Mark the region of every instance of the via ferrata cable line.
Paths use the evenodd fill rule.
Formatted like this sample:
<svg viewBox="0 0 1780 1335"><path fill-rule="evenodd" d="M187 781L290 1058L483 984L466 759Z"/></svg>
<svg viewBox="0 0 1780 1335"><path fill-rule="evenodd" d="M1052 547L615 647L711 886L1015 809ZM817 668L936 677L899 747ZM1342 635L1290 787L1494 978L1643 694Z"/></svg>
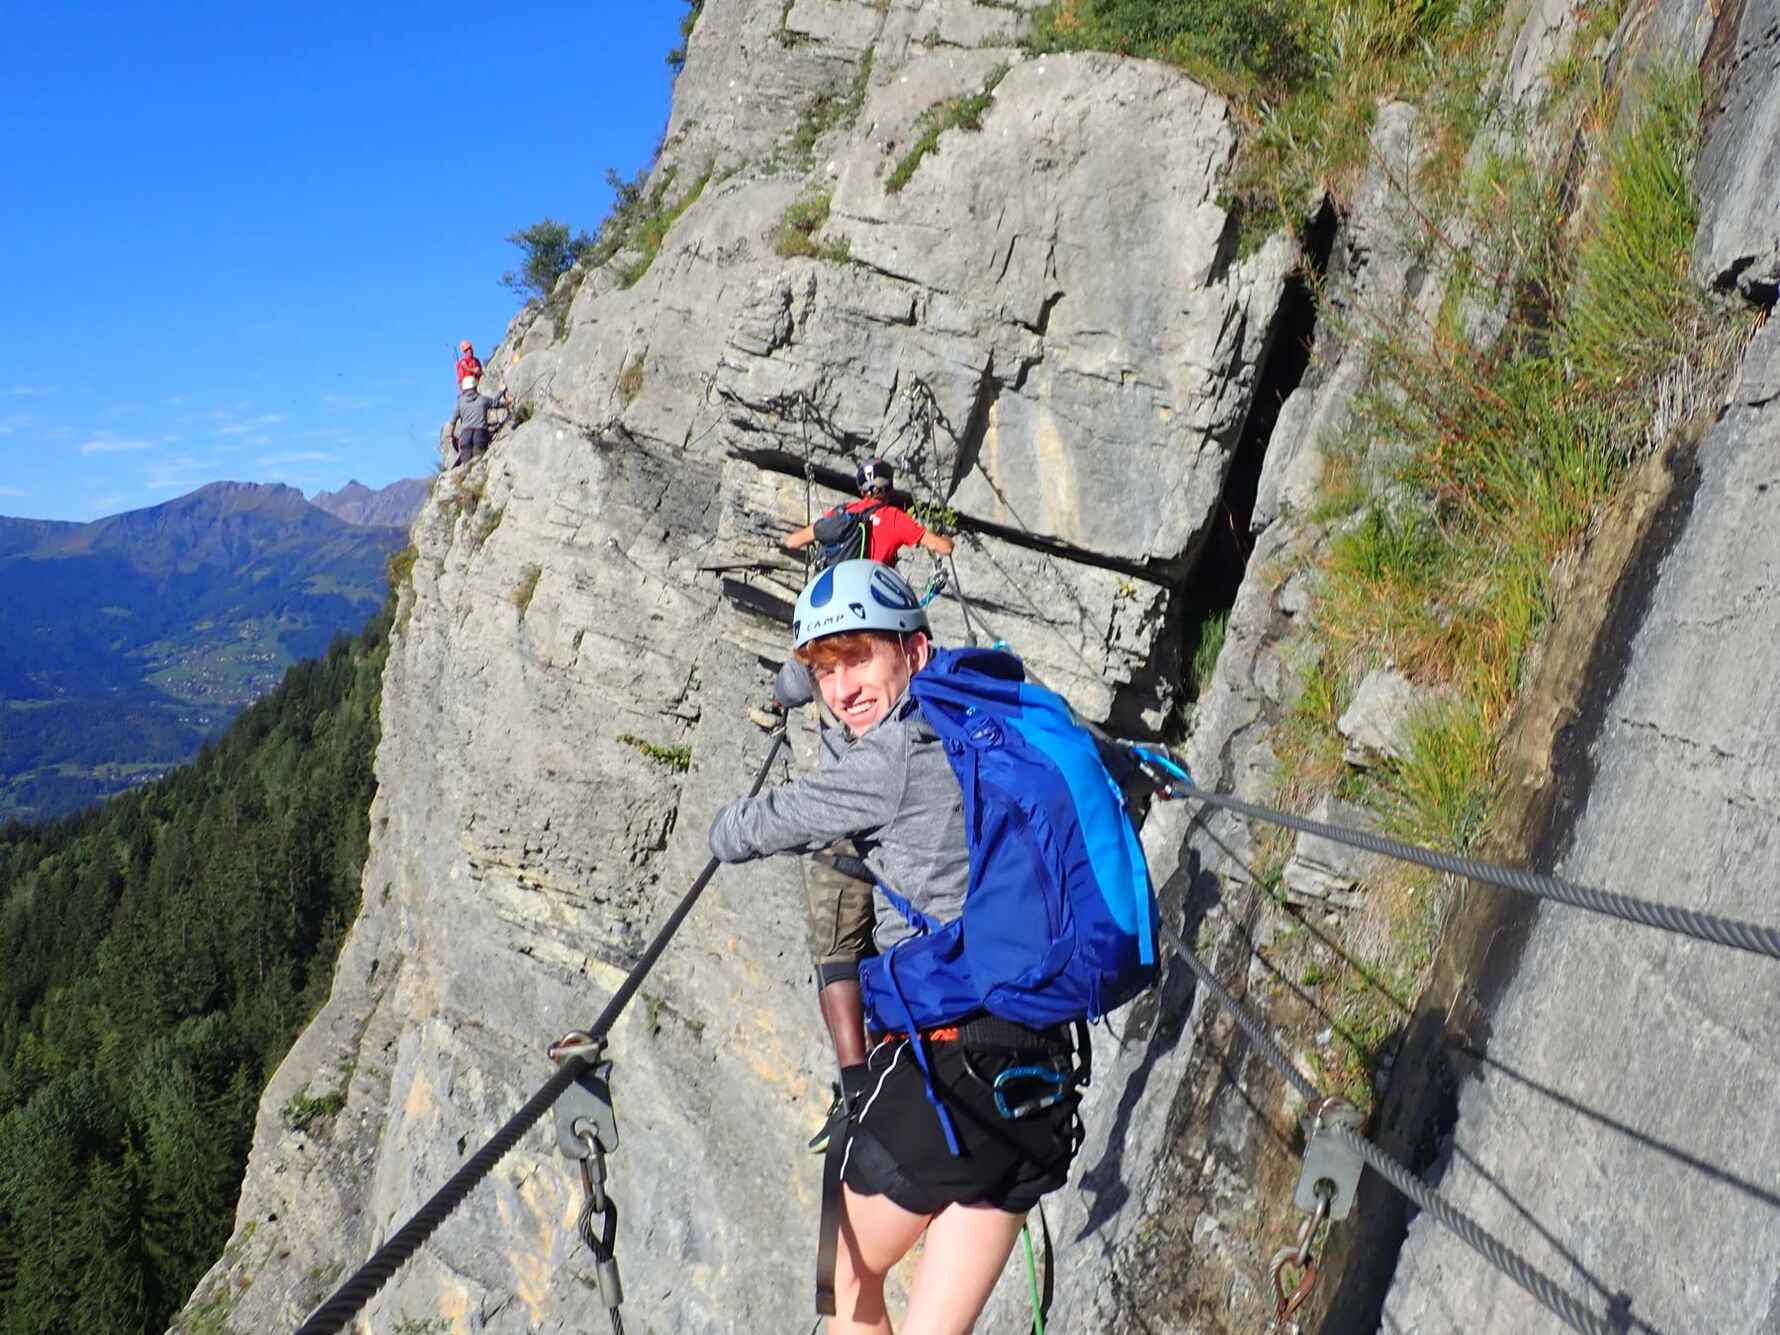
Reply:
<svg viewBox="0 0 1780 1335"><path fill-rule="evenodd" d="M929 516L953 515L952 529L960 539L967 533L956 521L956 515L946 504L947 496L932 475L936 424L943 419L931 387L923 378L915 377L903 395L909 407L897 441L916 440L920 447L905 451L904 462L918 489L925 493ZM923 607L949 588L959 605L964 619L967 645L978 647L979 637L972 614L972 606L958 575L955 557L948 553L944 558L934 557L934 573L923 601Z"/></svg>
<svg viewBox="0 0 1780 1335"><path fill-rule="evenodd" d="M1461 1239L1573 1329L1587 1335L1622 1335L1630 1326L1623 1299L1617 1299L1603 1317L1508 1248L1377 1147L1348 1127L1333 1120L1325 1126L1322 1114L1332 1102L1289 1059L1262 1023L1233 996L1212 970L1194 954L1178 934L1165 927L1159 929L1166 945L1187 965L1221 1007L1227 1011L1267 1063L1305 1098L1317 1120L1312 1146L1317 1135L1374 1169L1386 1182ZM1308 1295L1310 1285L1304 1282L1292 1297L1279 1290L1280 1306L1276 1319L1282 1318ZM1313 1227L1301 1236L1300 1258L1307 1251ZM1326 1210L1321 1205L1313 1221ZM1324 1184L1312 1181L1313 1190ZM1307 1274L1314 1281L1313 1267Z"/></svg>
<svg viewBox="0 0 1780 1335"><path fill-rule="evenodd" d="M1672 905L1667 905L1582 885L1551 874L1497 864L1399 841L1375 833L1328 824L1199 787L1177 763L1158 750L1140 745L1128 745L1167 796L1197 800L1239 815L1462 878L1735 949L1780 959L1780 929Z"/></svg>
<svg viewBox="0 0 1780 1335"><path fill-rule="evenodd" d="M429 1237L569 1087L595 1070L592 1062L579 1051L564 1059L556 1073L449 1180L297 1329L296 1335L337 1335ZM664 923L584 1036L592 1042L603 1042L716 873L720 862L712 857ZM748 793L757 795L786 739L783 728L777 731Z"/></svg>

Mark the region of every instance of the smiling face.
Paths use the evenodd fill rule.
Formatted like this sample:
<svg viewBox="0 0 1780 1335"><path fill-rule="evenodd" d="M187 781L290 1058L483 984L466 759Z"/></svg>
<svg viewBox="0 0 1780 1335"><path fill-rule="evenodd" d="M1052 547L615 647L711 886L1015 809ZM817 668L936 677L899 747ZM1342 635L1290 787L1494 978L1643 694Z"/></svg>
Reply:
<svg viewBox="0 0 1780 1335"><path fill-rule="evenodd" d="M907 689L911 676L927 664L931 647L926 635L919 633L903 636L889 633L865 631L832 636L811 642L799 655L809 669L826 705L854 737L859 737L882 721Z"/></svg>

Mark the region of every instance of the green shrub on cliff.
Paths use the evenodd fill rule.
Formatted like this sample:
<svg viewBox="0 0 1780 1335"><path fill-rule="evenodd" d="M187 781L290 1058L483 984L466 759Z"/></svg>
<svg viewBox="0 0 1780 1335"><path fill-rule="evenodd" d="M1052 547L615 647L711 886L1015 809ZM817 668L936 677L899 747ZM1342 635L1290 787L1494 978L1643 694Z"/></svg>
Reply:
<svg viewBox="0 0 1780 1335"><path fill-rule="evenodd" d="M1035 12L1029 43L1038 50L1099 49L1164 60L1209 76L1208 82L1220 85L1235 77L1272 89L1288 88L1305 77L1309 57L1292 6L1276 0L1061 0Z"/></svg>
<svg viewBox="0 0 1780 1335"><path fill-rule="evenodd" d="M687 55L687 50L690 38L702 13L704 0L686 0L687 12L682 16L679 29L680 42L667 53L666 62L676 75L683 69Z"/></svg>
<svg viewBox="0 0 1780 1335"><path fill-rule="evenodd" d="M567 225L548 218L508 235L507 241L520 249L524 257L519 269L502 274L501 283L513 290L536 297L548 297L559 278L573 266L594 244L593 238L585 232L573 234Z"/></svg>

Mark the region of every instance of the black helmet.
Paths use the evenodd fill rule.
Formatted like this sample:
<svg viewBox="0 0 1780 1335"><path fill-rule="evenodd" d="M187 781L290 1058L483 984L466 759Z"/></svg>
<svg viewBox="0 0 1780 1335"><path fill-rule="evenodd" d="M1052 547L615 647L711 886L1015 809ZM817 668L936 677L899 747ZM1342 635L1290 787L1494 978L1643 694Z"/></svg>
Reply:
<svg viewBox="0 0 1780 1335"><path fill-rule="evenodd" d="M857 488L862 494L878 490L889 491L893 482L893 470L891 465L881 457L873 456L862 462L856 469L855 476Z"/></svg>

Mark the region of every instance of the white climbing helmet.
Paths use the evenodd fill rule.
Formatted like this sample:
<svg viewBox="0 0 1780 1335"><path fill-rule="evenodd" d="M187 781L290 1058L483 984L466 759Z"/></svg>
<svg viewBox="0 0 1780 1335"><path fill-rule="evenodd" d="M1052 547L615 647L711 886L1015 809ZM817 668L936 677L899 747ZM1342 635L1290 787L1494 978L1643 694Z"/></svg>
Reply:
<svg viewBox="0 0 1780 1335"><path fill-rule="evenodd" d="M930 632L927 616L911 586L891 567L871 560L857 559L839 562L818 574L798 596L793 621L794 647L799 648L813 640L846 631L875 630L895 633Z"/></svg>

